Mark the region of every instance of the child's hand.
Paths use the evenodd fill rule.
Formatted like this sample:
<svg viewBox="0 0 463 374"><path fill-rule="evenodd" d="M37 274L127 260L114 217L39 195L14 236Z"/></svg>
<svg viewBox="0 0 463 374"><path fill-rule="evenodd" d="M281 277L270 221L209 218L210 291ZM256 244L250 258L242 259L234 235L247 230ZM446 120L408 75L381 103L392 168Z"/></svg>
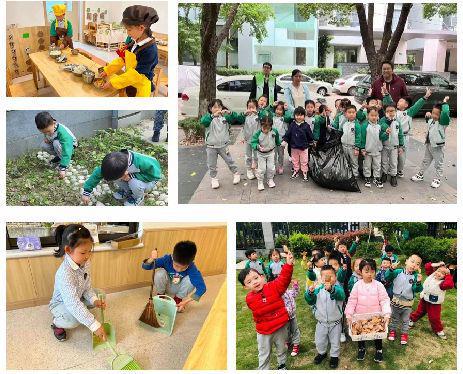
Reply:
<svg viewBox="0 0 463 374"><path fill-rule="evenodd" d="M106 305L107 307L105 300L96 300L94 303L94 307L100 308L102 309L106 309Z"/></svg>
<svg viewBox="0 0 463 374"><path fill-rule="evenodd" d="M426 112L425 117L426 118L430 118L432 116L431 112Z"/></svg>
<svg viewBox="0 0 463 374"><path fill-rule="evenodd" d="M392 131L390 127L389 126L386 130L386 132L388 135L391 134L391 130Z"/></svg>
<svg viewBox="0 0 463 374"><path fill-rule="evenodd" d="M60 179L64 179L66 175L66 170L59 170L59 174L58 175Z"/></svg>
<svg viewBox="0 0 463 374"><path fill-rule="evenodd" d="M447 103L449 100L450 99L449 96L446 96L443 100L444 103Z"/></svg>
<svg viewBox="0 0 463 374"><path fill-rule="evenodd" d="M112 88L112 86L110 82L111 81L107 81L101 88L103 89L107 89Z"/></svg>
<svg viewBox="0 0 463 374"><path fill-rule="evenodd" d="M307 266L309 269L313 269L313 263L311 261L307 261Z"/></svg>
<svg viewBox="0 0 463 374"><path fill-rule="evenodd" d="M242 139L240 143L242 144L246 143L245 142L244 138L243 141Z"/></svg>
<svg viewBox="0 0 463 374"><path fill-rule="evenodd" d="M44 142L47 144L51 144L51 142L48 138L44 137Z"/></svg>
<svg viewBox="0 0 463 374"><path fill-rule="evenodd" d="M428 87L427 86L426 91L424 97L426 99L428 99L432 94L432 92L430 88Z"/></svg>
<svg viewBox="0 0 463 374"><path fill-rule="evenodd" d="M286 263L290 265L293 265L294 263L294 258L292 253L288 251L286 255Z"/></svg>
<svg viewBox="0 0 463 374"><path fill-rule="evenodd" d="M384 319L385 326L388 326L390 319L390 317L389 316L385 316Z"/></svg>
<svg viewBox="0 0 463 374"><path fill-rule="evenodd" d="M332 286L330 282L325 282L324 285L325 290L329 292L331 291Z"/></svg>
<svg viewBox="0 0 463 374"><path fill-rule="evenodd" d="M398 264L399 263L392 263L391 265L391 269L395 270L397 268Z"/></svg>
<svg viewBox="0 0 463 374"><path fill-rule="evenodd" d="M103 78L108 76L106 72L105 72L103 69L99 75L100 78Z"/></svg>
<svg viewBox="0 0 463 374"><path fill-rule="evenodd" d="M388 95L389 93L386 86L386 82L385 84L384 82L381 88L381 92L383 96L383 97Z"/></svg>
<svg viewBox="0 0 463 374"><path fill-rule="evenodd" d="M264 152L264 147L260 145L259 144L258 149L260 152Z"/></svg>
<svg viewBox="0 0 463 374"><path fill-rule="evenodd" d="M284 109L287 110L288 108L288 104L286 103L284 103Z"/></svg>
<svg viewBox="0 0 463 374"><path fill-rule="evenodd" d="M368 91L368 96L370 97L372 94L372 89L370 86L370 89Z"/></svg>
<svg viewBox="0 0 463 374"><path fill-rule="evenodd" d="M343 264L343 265L342 267L345 272L347 269L347 264Z"/></svg>
<svg viewBox="0 0 463 374"><path fill-rule="evenodd" d="M421 282L422 280L422 274L418 274L417 278L417 282Z"/></svg>
<svg viewBox="0 0 463 374"><path fill-rule="evenodd" d="M281 144L282 147L286 147L287 146L287 142L286 141L282 141Z"/></svg>
<svg viewBox="0 0 463 374"><path fill-rule="evenodd" d="M354 149L354 155L357 156L359 155L359 150L358 149Z"/></svg>
<svg viewBox="0 0 463 374"><path fill-rule="evenodd" d="M293 287L296 286L300 285L299 284L299 283L297 279L293 279L292 281Z"/></svg>
<svg viewBox="0 0 463 374"><path fill-rule="evenodd" d="M355 241L357 243L361 242L360 241L360 240L359 236L356 236Z"/></svg>
<svg viewBox="0 0 463 374"><path fill-rule="evenodd" d="M156 249L152 251L150 257L150 259L154 259L153 260L158 258L158 253L157 249Z"/></svg>
<svg viewBox="0 0 463 374"><path fill-rule="evenodd" d="M120 178L120 179L124 181L129 182L131 179L130 175L128 174L124 175Z"/></svg>
<svg viewBox="0 0 463 374"><path fill-rule="evenodd" d="M307 253L307 251L303 251L302 253L303 259L306 259Z"/></svg>
<svg viewBox="0 0 463 374"><path fill-rule="evenodd" d="M311 292L314 292L315 288L315 287L316 286L312 285L308 288L309 292L313 293Z"/></svg>
<svg viewBox="0 0 463 374"><path fill-rule="evenodd" d="M222 115L227 115L231 113L230 110L225 109L221 111Z"/></svg>
<svg viewBox="0 0 463 374"><path fill-rule="evenodd" d="M102 341L106 341L107 339L106 333L105 332L102 326L100 326L100 328L95 331L94 334Z"/></svg>
<svg viewBox="0 0 463 374"><path fill-rule="evenodd" d="M367 153L366 150L362 150L361 152L362 156L366 156Z"/></svg>
<svg viewBox="0 0 463 374"><path fill-rule="evenodd" d="M402 147L399 147L398 152L399 155L403 154L404 151Z"/></svg>
<svg viewBox="0 0 463 374"><path fill-rule="evenodd" d="M362 103L362 109L366 109L368 106L366 101L365 99Z"/></svg>
<svg viewBox="0 0 463 374"><path fill-rule="evenodd" d="M85 195L86 196L82 196L82 199L81 197L83 203L86 205L88 205L90 201L90 197Z"/></svg>

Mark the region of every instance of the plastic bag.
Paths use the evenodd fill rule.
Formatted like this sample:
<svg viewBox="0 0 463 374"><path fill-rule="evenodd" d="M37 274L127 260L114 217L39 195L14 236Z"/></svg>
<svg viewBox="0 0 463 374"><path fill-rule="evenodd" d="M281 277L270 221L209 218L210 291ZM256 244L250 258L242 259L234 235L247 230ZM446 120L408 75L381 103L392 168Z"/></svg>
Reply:
<svg viewBox="0 0 463 374"><path fill-rule="evenodd" d="M335 190L342 190L352 192L360 192L356 179L353 174L352 167L348 158L344 153L341 141L341 132L332 129L328 140L322 144L318 144L316 148L310 150L309 170L309 174L315 183L323 187Z"/></svg>

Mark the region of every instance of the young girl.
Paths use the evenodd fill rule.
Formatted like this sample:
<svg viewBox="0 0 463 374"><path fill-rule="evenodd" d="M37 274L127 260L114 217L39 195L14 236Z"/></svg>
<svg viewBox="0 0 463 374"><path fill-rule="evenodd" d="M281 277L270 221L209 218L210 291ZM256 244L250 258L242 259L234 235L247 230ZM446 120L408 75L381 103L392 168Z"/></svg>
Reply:
<svg viewBox="0 0 463 374"><path fill-rule="evenodd" d="M300 339L301 335L300 330L297 323L296 314L296 299L298 295L300 290L298 281L294 278L292 281L292 288L288 288L282 297L287 311L289 316L288 329L288 349L292 344L291 357L298 355L299 351Z"/></svg>
<svg viewBox="0 0 463 374"><path fill-rule="evenodd" d="M257 172L258 186L258 190L260 191L264 190L264 181L265 173L267 176L267 183L270 188L274 188L275 184L273 179L275 174L275 160L274 153L277 146L281 145L280 135L276 129L272 128L273 124L272 116L270 112L265 112L261 118L261 129L254 134L251 143L253 149L257 150L258 166Z"/></svg>
<svg viewBox="0 0 463 374"><path fill-rule="evenodd" d="M269 253L269 257L270 261L267 267L267 271L268 279L269 281L273 280L278 277L281 271L282 266L284 265L284 261L282 261L281 256L281 254L279 250L275 248Z"/></svg>
<svg viewBox="0 0 463 374"><path fill-rule="evenodd" d="M100 73L100 77L109 77L109 80L103 85L102 89L107 89L112 87L116 89L124 89L128 97L149 97L154 90L154 86L152 82L154 74L154 69L158 62L158 53L156 43L151 31L150 27L159 20L156 10L150 7L139 5L134 5L124 9L122 23L126 29L131 41L120 50L116 51L120 57L114 60L104 67ZM124 73L118 75L116 74L125 67Z"/></svg>
<svg viewBox="0 0 463 374"><path fill-rule="evenodd" d="M273 119L273 128L277 130L281 138L286 132L288 127L288 125L292 119L291 113L287 110L287 106L284 102L280 101L274 106L274 111L275 115ZM275 164L277 165L276 170L277 174L283 174L284 151L284 147L280 145L275 148Z"/></svg>
<svg viewBox="0 0 463 374"><path fill-rule="evenodd" d="M307 288L313 285L317 285L320 281L321 273L321 269L326 263L326 259L324 255L321 251L316 251L313 255L310 261L307 262L307 275L306 273L307 281Z"/></svg>
<svg viewBox="0 0 463 374"><path fill-rule="evenodd" d="M305 109L306 113L305 118L306 123L308 123L313 133L314 129L314 120L316 115L315 110L315 102L312 100L306 100L305 103Z"/></svg>
<svg viewBox="0 0 463 374"><path fill-rule="evenodd" d="M257 110L258 104L257 100L253 99L249 99L247 102L247 109L244 115L240 116L239 122L244 123L243 132L245 147L245 161L247 172L247 179L251 180L256 178L255 174L255 170L257 167L257 151L252 149L251 142L253 135L260 129L260 124Z"/></svg>
<svg viewBox="0 0 463 374"><path fill-rule="evenodd" d="M88 307L106 308L106 301L100 301L91 286L89 259L93 249L93 239L88 229L78 224L71 224L67 226L61 225L57 227L55 237L59 247L55 252L55 257L65 257L55 275L55 282L53 295L48 307L53 317L52 327L55 337L60 341L66 340L66 329L76 327L83 324L102 340L106 341L106 335L104 330L93 314L88 311Z"/></svg>
<svg viewBox="0 0 463 374"><path fill-rule="evenodd" d="M350 294L354 286L362 277L362 275L359 266L361 262L364 259L360 258L356 258L353 263L353 270L354 270L350 278L349 279L347 287Z"/></svg>
<svg viewBox="0 0 463 374"><path fill-rule="evenodd" d="M385 325L387 325L391 314L390 299L383 284L375 280L376 270L376 262L372 259L365 259L360 262L359 267L362 277L354 286L348 299L345 311L346 318L350 327L352 323L352 319L355 314L364 314L381 312L385 320ZM373 360L378 363L383 361L382 343L382 339L375 339L375 344L376 352ZM365 341L358 341L358 353L357 360L364 361L366 350L365 345Z"/></svg>
<svg viewBox="0 0 463 374"><path fill-rule="evenodd" d="M238 184L240 181L240 174L234 160L229 152L228 146L230 141L230 135L229 133L230 123L239 119L237 112L231 112L225 107L220 99L213 99L208 106L208 113L201 118L200 123L206 127L205 135L207 158L207 163L211 179L211 187L214 189L219 188L219 181L217 178L217 160L219 155L223 158L233 175L233 184Z"/></svg>

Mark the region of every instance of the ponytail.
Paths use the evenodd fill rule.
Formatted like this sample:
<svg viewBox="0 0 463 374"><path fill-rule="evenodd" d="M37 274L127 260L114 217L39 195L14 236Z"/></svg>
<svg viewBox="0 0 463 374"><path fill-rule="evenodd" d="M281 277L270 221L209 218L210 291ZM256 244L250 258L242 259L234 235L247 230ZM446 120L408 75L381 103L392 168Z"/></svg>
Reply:
<svg viewBox="0 0 463 374"><path fill-rule="evenodd" d="M65 247L69 246L72 250L80 244L81 240L91 240L93 243L93 239L89 230L82 225L78 224L71 224L69 225L60 225L56 228L55 233L55 239L59 247L55 250L54 255L56 257L60 257L64 256L65 252Z"/></svg>

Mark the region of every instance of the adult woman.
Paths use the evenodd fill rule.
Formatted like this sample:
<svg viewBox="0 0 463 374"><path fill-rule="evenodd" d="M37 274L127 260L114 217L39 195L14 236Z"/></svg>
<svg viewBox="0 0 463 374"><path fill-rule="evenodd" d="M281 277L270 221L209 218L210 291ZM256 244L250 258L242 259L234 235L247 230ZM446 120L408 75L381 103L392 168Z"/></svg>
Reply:
<svg viewBox="0 0 463 374"><path fill-rule="evenodd" d="M73 33L72 25L70 21L66 19L65 13L66 11L66 4L56 4L52 6L52 8L56 19L52 21L50 27L50 44L54 44L58 46L62 49L68 47L73 48L73 43L72 39Z"/></svg>
<svg viewBox="0 0 463 374"><path fill-rule="evenodd" d="M307 86L301 85L302 75L300 70L296 69L292 71L291 78L292 82L284 91L285 101L288 105L288 111L293 112L296 107L305 107L305 101L310 99L310 94Z"/></svg>

